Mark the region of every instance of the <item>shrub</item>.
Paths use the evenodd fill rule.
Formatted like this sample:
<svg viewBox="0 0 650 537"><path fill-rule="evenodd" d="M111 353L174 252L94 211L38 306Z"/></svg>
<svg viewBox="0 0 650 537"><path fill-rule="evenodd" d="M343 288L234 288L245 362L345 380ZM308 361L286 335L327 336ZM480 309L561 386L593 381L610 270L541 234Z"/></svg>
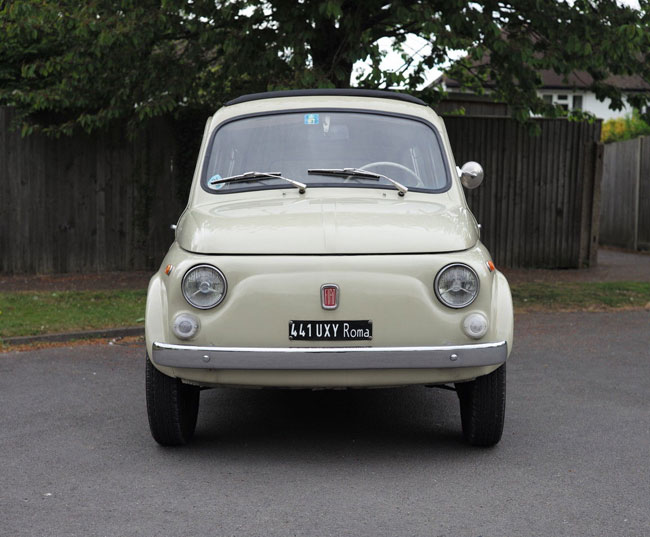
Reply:
<svg viewBox="0 0 650 537"><path fill-rule="evenodd" d="M601 141L605 143L627 140L644 135L650 135L650 125L641 118L636 110L634 113L623 118L620 118L608 120L603 123L601 133Z"/></svg>

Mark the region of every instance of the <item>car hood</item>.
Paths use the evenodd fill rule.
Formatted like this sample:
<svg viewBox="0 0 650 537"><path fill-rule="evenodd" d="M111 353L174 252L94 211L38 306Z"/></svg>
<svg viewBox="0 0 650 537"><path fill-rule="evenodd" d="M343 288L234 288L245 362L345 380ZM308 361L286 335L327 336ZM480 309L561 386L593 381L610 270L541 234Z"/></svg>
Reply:
<svg viewBox="0 0 650 537"><path fill-rule="evenodd" d="M351 254L428 253L459 251L470 248L478 241L478 228L472 215L464 206L427 200L432 195L425 195L415 200L410 192L405 198L310 199L306 197L291 199L250 199L220 202L187 209L180 220L175 235L180 246L187 251L206 254Z"/></svg>

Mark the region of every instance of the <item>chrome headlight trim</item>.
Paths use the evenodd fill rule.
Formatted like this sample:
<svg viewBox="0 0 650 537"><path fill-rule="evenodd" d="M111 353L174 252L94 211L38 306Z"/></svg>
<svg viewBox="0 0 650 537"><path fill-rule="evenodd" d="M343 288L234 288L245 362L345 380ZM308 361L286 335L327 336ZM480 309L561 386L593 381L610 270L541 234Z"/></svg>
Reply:
<svg viewBox="0 0 650 537"><path fill-rule="evenodd" d="M446 306L453 309L462 309L472 304L478 296L480 292L480 280L475 270L465 263L451 263L440 269L434 281L434 291L436 296L441 303ZM451 304L442 297L439 291L439 281L442 275L449 269L455 267L461 267L469 270L473 275L476 280L476 291L473 297L467 302L461 305Z"/></svg>
<svg viewBox="0 0 650 537"><path fill-rule="evenodd" d="M204 310L211 309L217 306L225 299L228 289L227 279L221 270L214 266L209 264L201 264L193 266L186 271L181 282L181 291L186 301L192 306L198 309ZM186 293L186 289L185 287L188 276L194 271L201 268L206 268L215 271L218 277L222 280L224 288L220 298L213 304L209 305L201 305L194 303Z"/></svg>

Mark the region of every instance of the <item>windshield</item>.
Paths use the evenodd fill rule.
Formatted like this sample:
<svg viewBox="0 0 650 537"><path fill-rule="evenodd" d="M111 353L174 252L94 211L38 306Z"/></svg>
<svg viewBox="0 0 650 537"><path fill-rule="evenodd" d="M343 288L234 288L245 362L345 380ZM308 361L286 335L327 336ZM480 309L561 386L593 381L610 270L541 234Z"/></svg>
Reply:
<svg viewBox="0 0 650 537"><path fill-rule="evenodd" d="M439 139L432 127L418 120L373 113L320 111L316 112L286 113L252 117L232 121L219 128L208 149L207 166L202 178L202 187L209 192L222 193L256 189L291 188L285 180L269 177L253 177L249 181L217 182L221 179L252 172L276 173L312 187L324 186L378 188L396 188L388 179L363 178L361 174L350 176L313 173L314 170L352 168L381 174L402 184L412 191L439 192L448 189L449 179Z"/></svg>

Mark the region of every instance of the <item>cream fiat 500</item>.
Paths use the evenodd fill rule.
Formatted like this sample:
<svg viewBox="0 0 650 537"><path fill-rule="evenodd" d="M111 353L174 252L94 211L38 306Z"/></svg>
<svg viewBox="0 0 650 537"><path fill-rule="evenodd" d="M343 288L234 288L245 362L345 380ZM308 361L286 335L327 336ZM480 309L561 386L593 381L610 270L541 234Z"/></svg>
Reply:
<svg viewBox="0 0 650 537"><path fill-rule="evenodd" d="M409 95L371 90L304 90L249 95L230 101L207 122L187 207L176 225L175 240L149 285L146 310L146 396L152 437L162 445L183 445L194 435L201 388L222 386L308 388L373 387L435 385L454 387L459 397L463 436L471 445L496 445L502 434L505 406L506 362L513 342L513 311L509 286L479 239L479 228L467 205L462 187L476 188L484 176L481 167L472 161L457 169L443 122L425 103Z"/></svg>

